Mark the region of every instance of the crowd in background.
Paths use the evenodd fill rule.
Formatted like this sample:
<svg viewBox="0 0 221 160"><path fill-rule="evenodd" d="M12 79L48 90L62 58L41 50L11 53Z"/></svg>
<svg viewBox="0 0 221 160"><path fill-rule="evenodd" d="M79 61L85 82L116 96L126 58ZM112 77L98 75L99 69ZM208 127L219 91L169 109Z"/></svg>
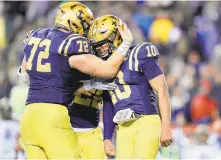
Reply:
<svg viewBox="0 0 221 160"><path fill-rule="evenodd" d="M181 1L177 2L169 1L152 1L110 2L106 1L94 2L86 2L82 2L87 5L93 11L95 18L105 14L112 14L117 16L125 22L131 30L134 37L134 43L138 43L144 41L150 41L158 48L160 55L160 64L165 74L166 80L168 84L171 100L174 143L171 147L160 149L158 158L163 158L221 158L221 31L220 27L221 23L221 2L203 2L193 1L189 2ZM28 87L19 82L17 76L17 69L21 63L23 56L22 45L22 41L30 30L41 27L53 27L54 19L57 9L60 4L66 2L39 1L11 2L0 2L0 108L1 113L0 120L0 159L9 156L16 158L21 150L19 146L19 121L24 110L26 97L28 92ZM13 141L9 144L7 140Z"/></svg>

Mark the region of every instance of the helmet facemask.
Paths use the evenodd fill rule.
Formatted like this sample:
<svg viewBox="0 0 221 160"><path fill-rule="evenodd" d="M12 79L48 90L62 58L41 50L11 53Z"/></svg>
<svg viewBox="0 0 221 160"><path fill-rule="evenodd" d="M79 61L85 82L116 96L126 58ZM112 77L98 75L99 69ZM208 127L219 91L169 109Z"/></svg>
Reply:
<svg viewBox="0 0 221 160"><path fill-rule="evenodd" d="M114 45L114 39L115 41L117 31L116 31L112 33L107 39L97 42L91 44L95 55L103 59L103 60L107 60L113 53L117 48ZM105 53L101 53L101 52L96 49L100 47L101 47L105 44L109 45L108 46L108 48L106 52Z"/></svg>

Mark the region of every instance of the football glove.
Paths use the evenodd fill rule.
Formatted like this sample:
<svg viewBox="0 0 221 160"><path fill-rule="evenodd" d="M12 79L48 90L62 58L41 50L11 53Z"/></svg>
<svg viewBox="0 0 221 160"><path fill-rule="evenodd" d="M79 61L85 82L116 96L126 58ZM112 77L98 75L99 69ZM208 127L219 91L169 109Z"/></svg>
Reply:
<svg viewBox="0 0 221 160"><path fill-rule="evenodd" d="M102 81L100 80L102 79L97 80L99 79L92 79L94 80L89 80L83 81L83 85L84 89L88 91L92 89L103 90L113 90L118 86L114 83L110 83Z"/></svg>

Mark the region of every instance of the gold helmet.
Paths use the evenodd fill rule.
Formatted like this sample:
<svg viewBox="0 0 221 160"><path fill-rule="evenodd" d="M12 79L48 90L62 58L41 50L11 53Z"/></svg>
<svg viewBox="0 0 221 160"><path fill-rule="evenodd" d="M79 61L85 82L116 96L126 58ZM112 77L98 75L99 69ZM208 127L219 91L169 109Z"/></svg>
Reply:
<svg viewBox="0 0 221 160"><path fill-rule="evenodd" d="M55 18L55 27L58 28L64 29L70 32L73 32L79 34L87 34L88 31L90 26L93 22L94 18L93 14L89 8L83 4L78 2L69 2L60 6L60 7Z"/></svg>
<svg viewBox="0 0 221 160"><path fill-rule="evenodd" d="M122 22L118 17L111 15L105 15L96 19L91 26L88 33L88 38L90 42L95 53L96 54L101 57L106 59L107 58L119 47L122 42L122 39L118 30L117 31L117 27L121 27L122 23ZM106 43L110 44L109 45L109 49L107 54L103 56L101 56L101 52L100 54L96 49L96 48L101 46Z"/></svg>

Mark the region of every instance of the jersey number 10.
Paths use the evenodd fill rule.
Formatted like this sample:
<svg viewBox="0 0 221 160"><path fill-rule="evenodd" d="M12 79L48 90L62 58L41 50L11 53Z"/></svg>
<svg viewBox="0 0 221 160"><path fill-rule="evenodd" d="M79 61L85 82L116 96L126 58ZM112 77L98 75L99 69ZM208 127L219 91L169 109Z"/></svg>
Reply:
<svg viewBox="0 0 221 160"><path fill-rule="evenodd" d="M122 100L130 97L131 93L131 90L129 85L127 85L123 78L124 76L123 72L121 71L120 70L116 78L118 78L119 82L119 85L120 83L123 87L124 91L122 93L121 91L118 86L114 91L109 91L109 93L110 93L113 104L116 104L117 102L117 97L120 100Z"/></svg>
<svg viewBox="0 0 221 160"><path fill-rule="evenodd" d="M155 46L151 45L152 46L148 46L146 47L148 55L147 53L147 57L154 57L159 55L159 53Z"/></svg>
<svg viewBox="0 0 221 160"><path fill-rule="evenodd" d="M49 63L42 64L42 60L44 59L48 59L49 57L49 51L51 43L51 40L47 39L44 39L45 40L41 41L43 39L39 38L35 37L31 37L31 38L28 43L29 46L33 45L33 47L31 51L30 55L26 64L26 69L28 70L32 70L32 62L34 58L34 57L36 54L37 49L40 47L45 47L45 49L44 50L39 52L38 54L36 70L39 72L51 72L51 64Z"/></svg>

